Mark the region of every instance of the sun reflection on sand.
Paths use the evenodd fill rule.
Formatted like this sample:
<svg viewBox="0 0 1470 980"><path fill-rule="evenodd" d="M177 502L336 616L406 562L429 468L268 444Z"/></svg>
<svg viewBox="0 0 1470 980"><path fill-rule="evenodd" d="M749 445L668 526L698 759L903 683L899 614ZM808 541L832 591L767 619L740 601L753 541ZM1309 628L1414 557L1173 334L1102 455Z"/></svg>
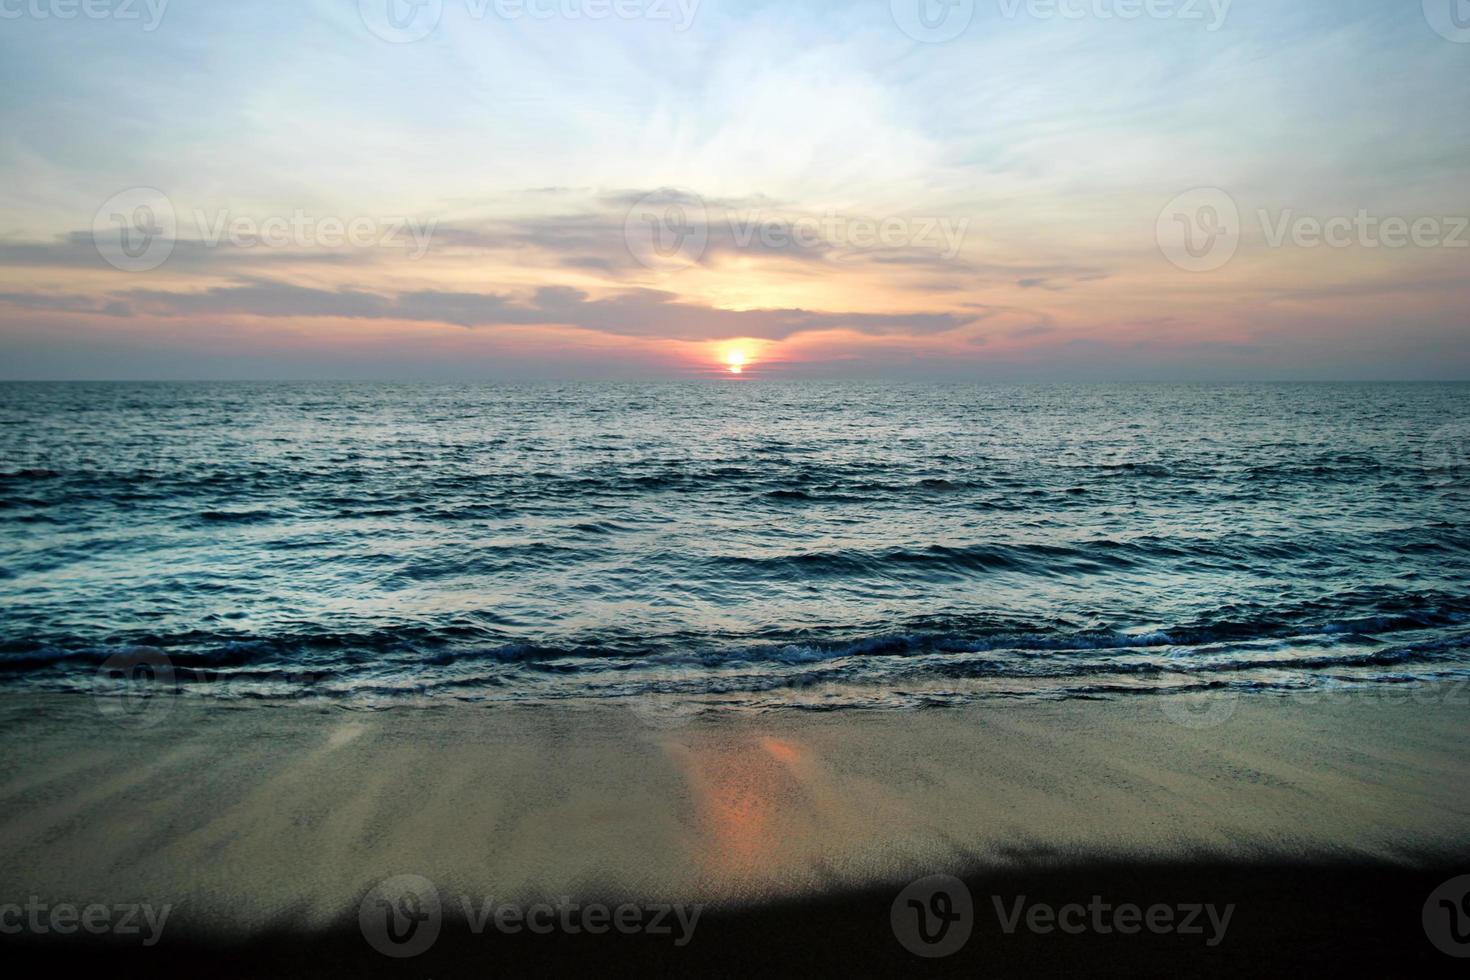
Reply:
<svg viewBox="0 0 1470 980"><path fill-rule="evenodd" d="M795 764L802 760L806 754L802 748L791 743L768 737L763 737L760 741L761 746L775 758L787 764Z"/></svg>
<svg viewBox="0 0 1470 980"><path fill-rule="evenodd" d="M669 747L684 770L695 801L702 838L701 859L708 872L722 878L757 879L779 874L784 863L781 851L803 835L806 829L786 826L792 818L802 815L807 808L799 804L808 796L803 769L809 753L801 744L767 737L696 747L685 745Z"/></svg>

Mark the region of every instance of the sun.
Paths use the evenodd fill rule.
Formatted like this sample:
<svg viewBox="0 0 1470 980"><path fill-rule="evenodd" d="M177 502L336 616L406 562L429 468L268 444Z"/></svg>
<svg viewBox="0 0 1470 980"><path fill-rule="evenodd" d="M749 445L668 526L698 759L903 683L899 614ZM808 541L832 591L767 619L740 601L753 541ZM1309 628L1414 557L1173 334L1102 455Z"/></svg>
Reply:
<svg viewBox="0 0 1470 980"><path fill-rule="evenodd" d="M739 376L743 379L764 373L761 369L767 364L768 342L759 338L733 337L708 342L699 356L700 370L708 372L717 372L724 377Z"/></svg>

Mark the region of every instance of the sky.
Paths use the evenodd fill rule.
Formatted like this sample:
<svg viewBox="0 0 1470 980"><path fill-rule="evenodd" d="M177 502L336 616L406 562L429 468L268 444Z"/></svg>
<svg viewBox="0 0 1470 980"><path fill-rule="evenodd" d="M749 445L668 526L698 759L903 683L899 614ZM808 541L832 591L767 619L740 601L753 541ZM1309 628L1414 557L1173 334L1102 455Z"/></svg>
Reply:
<svg viewBox="0 0 1470 980"><path fill-rule="evenodd" d="M1470 0L532 0L0 0L0 379L298 379L864 378L1040 381L1470 379Z"/></svg>

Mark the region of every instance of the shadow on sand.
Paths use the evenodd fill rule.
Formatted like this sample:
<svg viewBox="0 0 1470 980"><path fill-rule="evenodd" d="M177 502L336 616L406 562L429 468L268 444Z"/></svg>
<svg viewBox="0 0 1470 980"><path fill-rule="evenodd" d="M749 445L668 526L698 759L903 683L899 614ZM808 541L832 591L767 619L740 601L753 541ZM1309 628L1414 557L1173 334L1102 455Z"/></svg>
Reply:
<svg viewBox="0 0 1470 980"><path fill-rule="evenodd" d="M596 973L601 975L1014 976L1066 971L1089 976L1253 975L1341 969L1357 975L1462 975L1467 962L1437 949L1426 929L1438 929L1470 957L1470 914L1443 909L1444 923L1425 922L1426 900L1447 880L1470 871L1470 859L1436 859L1408 867L1383 863L1299 864L1187 863L1143 864L1110 860L1065 865L1043 861L1026 870L990 871L963 877L972 901L971 935L959 950L943 958L923 958L903 948L890 912L907 883L800 900L704 911L689 942L677 947L673 934L505 934L492 927L473 932L455 902L446 901L442 927L431 947L410 959L389 958L370 947L355 917L326 932L307 934L284 929L242 942L223 942L199 936L169 935L152 948L86 938L5 936L0 954L13 969L95 968L113 976L488 977ZM1113 910L1127 905L1170 907L1171 928L1119 933ZM1071 904L1070 932L1029 928L1028 917L1045 929L1050 915ZM1217 919L1200 912L1186 928L1190 907L1214 905ZM1223 934L1217 920L1227 906L1234 906ZM1102 902L1107 912L1077 911ZM934 915L956 908L947 898Z"/></svg>

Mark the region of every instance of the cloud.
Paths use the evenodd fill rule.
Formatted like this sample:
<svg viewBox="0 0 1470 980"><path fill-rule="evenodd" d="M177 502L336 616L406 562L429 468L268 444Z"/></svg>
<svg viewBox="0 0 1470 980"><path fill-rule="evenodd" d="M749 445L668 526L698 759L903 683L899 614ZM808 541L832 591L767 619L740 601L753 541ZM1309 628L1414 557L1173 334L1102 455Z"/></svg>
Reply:
<svg viewBox="0 0 1470 980"><path fill-rule="evenodd" d="M917 312L905 315L782 309L724 310L685 301L672 293L649 289L634 289L595 299L579 289L561 286L542 287L522 299L508 294L434 290L411 290L389 296L351 288L323 289L264 279L250 279L198 291L130 290L94 300L72 300L41 294L12 293L0 295L0 302L23 308L125 315L132 311L173 318L233 315L294 318L309 317L431 322L470 327L546 325L571 326L615 335L687 340L745 337L777 340L808 332L843 330L874 336L943 334L988 315L983 307L971 313Z"/></svg>
<svg viewBox="0 0 1470 980"><path fill-rule="evenodd" d="M211 244L201 239L179 238L175 243L166 265L168 269L191 270L213 267L229 268L238 265L268 264L275 265L314 264L343 265L362 260L366 250L332 250L316 248L239 247L226 242ZM105 261L94 243L92 232L74 231L49 241L0 241L0 268L40 268L108 270L115 268Z"/></svg>
<svg viewBox="0 0 1470 980"><path fill-rule="evenodd" d="M713 198L670 187L589 194L557 193L554 197L555 212L438 223L433 246L451 252L537 252L558 266L600 271L614 277L643 278L648 271L637 255L663 221L693 230L699 243L697 253L686 257L709 269L751 260L817 266L870 263L876 266L911 266L951 272L966 269L958 255L969 223L963 216L886 211L878 215L857 210L812 210L758 195L741 198ZM533 200L514 203L545 205L532 194Z"/></svg>

